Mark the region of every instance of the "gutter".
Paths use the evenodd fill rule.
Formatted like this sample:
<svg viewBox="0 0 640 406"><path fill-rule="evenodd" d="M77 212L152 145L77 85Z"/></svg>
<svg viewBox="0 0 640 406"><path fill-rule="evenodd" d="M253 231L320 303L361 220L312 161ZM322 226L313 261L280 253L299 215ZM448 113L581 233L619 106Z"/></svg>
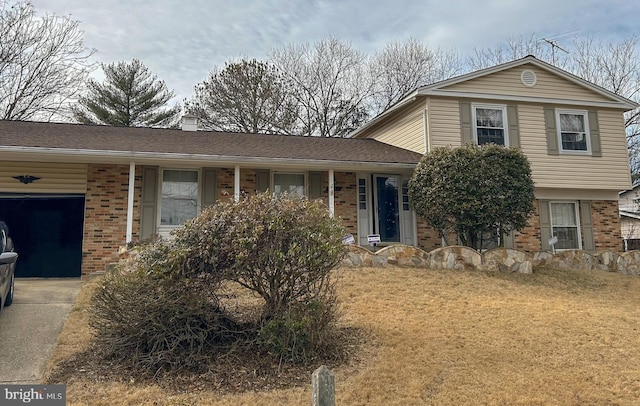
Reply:
<svg viewBox="0 0 640 406"><path fill-rule="evenodd" d="M363 170L380 168L413 170L418 163L401 163L366 161L350 161L305 159L277 158L231 156L221 155L187 154L104 150L85 150L35 147L13 147L0 146L0 160L12 160L28 158L32 161L55 158L65 161L71 160L78 163L96 163L96 158L100 158L100 163L128 163L132 161L142 164L146 163L156 165L163 162L172 163L178 162L183 163L203 164L222 163L233 165L245 165L249 164L257 168L278 166L283 167L298 167L302 166L311 169L334 169Z"/></svg>

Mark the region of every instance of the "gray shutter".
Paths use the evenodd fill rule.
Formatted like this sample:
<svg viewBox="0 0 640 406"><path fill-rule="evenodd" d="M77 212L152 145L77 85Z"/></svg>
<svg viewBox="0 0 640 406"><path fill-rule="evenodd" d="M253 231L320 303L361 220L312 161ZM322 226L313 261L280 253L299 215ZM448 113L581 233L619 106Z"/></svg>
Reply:
<svg viewBox="0 0 640 406"><path fill-rule="evenodd" d="M509 139L509 147L520 148L519 126L518 122L517 105L508 105L507 108L508 135Z"/></svg>
<svg viewBox="0 0 640 406"><path fill-rule="evenodd" d="M602 156L601 144L600 139L600 135L597 111L593 110L588 110L588 122L590 134L590 140L591 146L592 156Z"/></svg>
<svg viewBox="0 0 640 406"><path fill-rule="evenodd" d="M593 230L593 226L591 208L591 201L580 201L579 206L580 213L581 229L583 244L582 249L586 251L595 252L595 244Z"/></svg>
<svg viewBox="0 0 640 406"><path fill-rule="evenodd" d="M558 136L556 122L556 118L555 109L549 106L545 106L544 109L545 122L545 126L547 142L547 148L548 154L556 155L559 154L558 141Z"/></svg>
<svg viewBox="0 0 640 406"><path fill-rule="evenodd" d="M472 131L473 127L471 109L471 103L461 101L459 106L460 112L461 136L461 142L464 146L464 144L473 143L474 139Z"/></svg>
<svg viewBox="0 0 640 406"><path fill-rule="evenodd" d="M142 196L141 219L141 239L147 239L152 237L156 234L157 204L158 168L154 167L144 166L142 173Z"/></svg>
<svg viewBox="0 0 640 406"><path fill-rule="evenodd" d="M549 200L538 200L538 208L540 219L540 225L541 245L542 251L546 251L550 250L549 239L551 238L552 234L550 215Z"/></svg>
<svg viewBox="0 0 640 406"><path fill-rule="evenodd" d="M211 168L204 168L202 172L202 192L203 190L202 204L203 208L211 205L215 204L216 200L216 173L215 169Z"/></svg>
<svg viewBox="0 0 640 406"><path fill-rule="evenodd" d="M322 188L322 172L309 172L308 176L309 180L309 184L308 195L309 199L312 200L319 199L323 197Z"/></svg>
<svg viewBox="0 0 640 406"><path fill-rule="evenodd" d="M256 177L256 192L258 193L262 193L267 191L270 187L270 171L268 170L257 170Z"/></svg>

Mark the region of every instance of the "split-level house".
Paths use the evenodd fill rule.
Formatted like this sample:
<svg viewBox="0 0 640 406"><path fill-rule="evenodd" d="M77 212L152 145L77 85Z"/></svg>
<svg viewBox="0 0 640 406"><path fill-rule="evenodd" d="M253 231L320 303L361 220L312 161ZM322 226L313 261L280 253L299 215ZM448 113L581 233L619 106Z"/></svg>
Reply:
<svg viewBox="0 0 640 406"><path fill-rule="evenodd" d="M536 189L536 211L526 229L508 236L502 244L529 251L546 250L552 236L558 237L557 249L622 250L617 192L631 187L622 112L639 107L634 103L531 57L526 58L420 88L346 138L327 138L197 131L197 118L185 116L182 130L10 121L0 121L0 219L7 223L20 256L17 272L19 276L78 276L102 270L118 259L118 250L128 243L168 234L209 205L221 199L240 199L244 195L267 190L323 199L332 215L341 218L347 231L359 245L368 246L367 235L380 234L381 244L404 243L430 251L443 245L440 237L411 211L406 184L424 153L437 146L492 142L521 148L531 161Z"/></svg>
<svg viewBox="0 0 640 406"><path fill-rule="evenodd" d="M369 138L420 153L442 146L458 146L464 143L491 143L521 148L530 161L535 188L535 211L527 228L506 237L503 245L529 251L550 250L550 240L556 249L583 249L589 251L611 250L620 251L622 247L618 209L618 192L630 188L631 184L623 113L638 108L638 104L530 56L524 58L419 88L371 121L350 135L356 138ZM430 233L419 234L420 245L429 246L423 239ZM375 175L372 182L379 182Z"/></svg>

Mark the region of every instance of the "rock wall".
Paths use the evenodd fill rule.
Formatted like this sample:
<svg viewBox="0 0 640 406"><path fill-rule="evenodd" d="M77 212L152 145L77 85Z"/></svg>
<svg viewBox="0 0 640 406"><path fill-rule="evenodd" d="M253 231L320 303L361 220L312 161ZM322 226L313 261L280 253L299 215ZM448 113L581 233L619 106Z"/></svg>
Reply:
<svg viewBox="0 0 640 406"><path fill-rule="evenodd" d="M611 251L601 251L595 255L581 250L570 250L554 253L542 251L531 254L520 250L507 248L497 248L481 253L464 246L450 246L439 248L430 252L426 252L419 248L403 245L391 245L374 252L359 246L351 245L343 262L343 266L350 267L384 267L391 266L418 267L432 269L479 270L522 273L527 274L533 273L536 267L545 266L574 269L596 270L610 272L616 272L629 275L640 275L640 251L632 251L621 254Z"/></svg>

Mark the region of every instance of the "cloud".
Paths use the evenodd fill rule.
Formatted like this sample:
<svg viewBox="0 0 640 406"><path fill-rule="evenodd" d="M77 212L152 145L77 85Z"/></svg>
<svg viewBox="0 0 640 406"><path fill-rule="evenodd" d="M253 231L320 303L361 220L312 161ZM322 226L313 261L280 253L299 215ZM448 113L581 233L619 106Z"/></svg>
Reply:
<svg viewBox="0 0 640 406"><path fill-rule="evenodd" d="M81 21L86 45L97 49L96 61L106 63L137 58L176 92L178 101L191 96L193 86L205 79L214 66L222 66L226 60L245 57L265 59L271 49L293 43L312 43L330 36L336 37L367 53L379 50L388 42L413 37L434 48L455 49L467 55L472 49L495 46L510 37L536 35L550 37L577 31L577 35L611 40L632 35L636 26L636 11L632 2L617 0L608 1L584 0L580 2L563 2L555 0L493 0L481 2L474 0L445 1L437 0L420 1L410 0L383 1L327 0L245 0L227 1L192 0L187 2L167 0L100 1L96 0L31 0L37 11L66 15Z"/></svg>

